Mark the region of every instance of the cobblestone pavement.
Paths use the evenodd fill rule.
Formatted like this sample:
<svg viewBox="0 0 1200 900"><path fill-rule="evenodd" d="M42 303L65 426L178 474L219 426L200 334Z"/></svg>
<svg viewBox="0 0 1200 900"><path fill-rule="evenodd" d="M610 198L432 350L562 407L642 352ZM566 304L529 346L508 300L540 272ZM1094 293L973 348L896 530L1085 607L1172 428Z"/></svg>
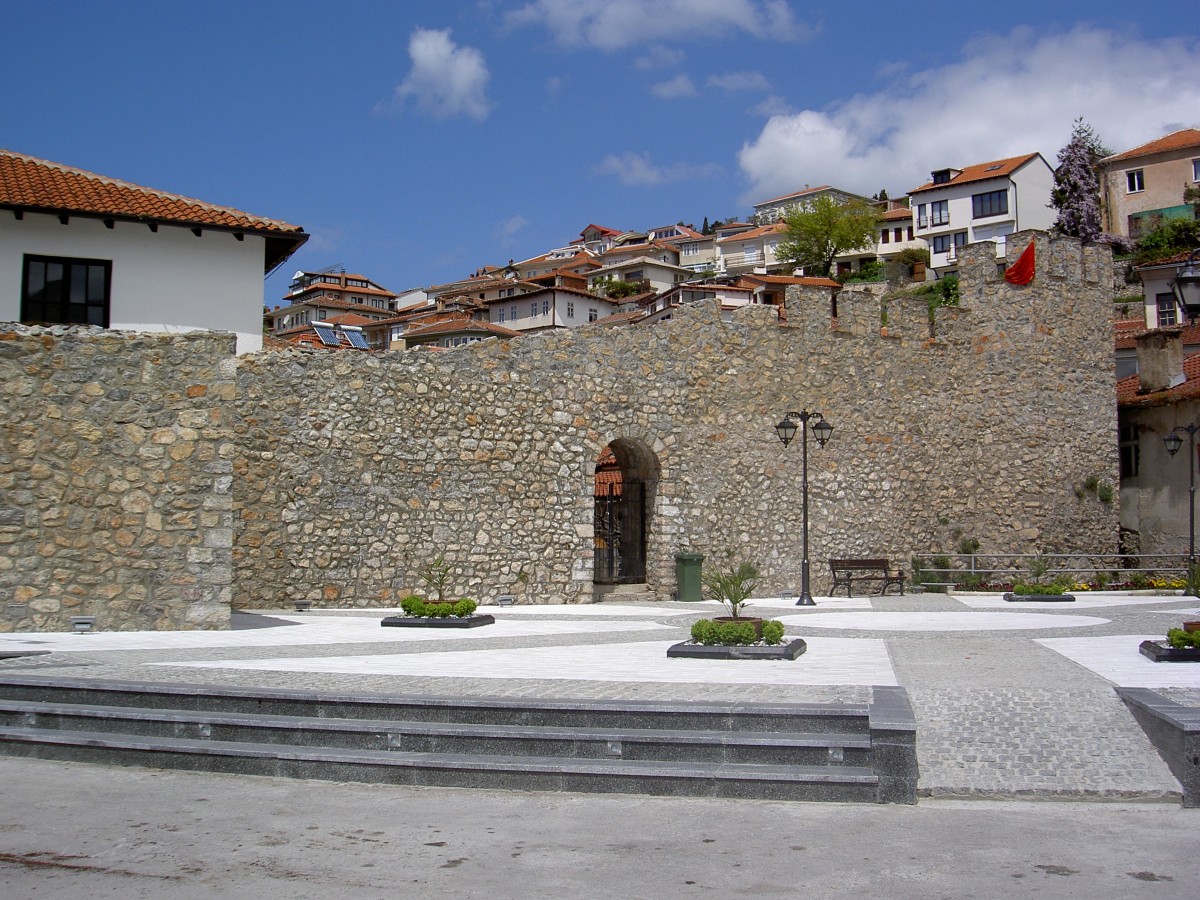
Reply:
<svg viewBox="0 0 1200 900"><path fill-rule="evenodd" d="M0 634L0 650L46 650L50 653L0 661L3 671L79 677L303 688L330 691L638 700L867 701L872 684L897 683L908 689L916 715L922 795L942 797L1176 800L1180 787L1114 691L1114 683L1096 672L1105 662L1084 638L1118 637L1126 687L1150 677L1172 683L1155 687L1177 702L1200 707L1200 666L1153 664L1138 655L1137 644L1200 612L1195 598L1104 595L1081 596L1076 604L1004 604L997 596L924 596L818 599L814 609L760 599L756 613L782 618L789 634L806 638L810 650L793 663L666 660L665 646L685 638L690 622L717 609L709 604L654 604L489 608L498 625L452 633L378 628L384 610L356 610L236 615L233 632L58 635Z"/></svg>

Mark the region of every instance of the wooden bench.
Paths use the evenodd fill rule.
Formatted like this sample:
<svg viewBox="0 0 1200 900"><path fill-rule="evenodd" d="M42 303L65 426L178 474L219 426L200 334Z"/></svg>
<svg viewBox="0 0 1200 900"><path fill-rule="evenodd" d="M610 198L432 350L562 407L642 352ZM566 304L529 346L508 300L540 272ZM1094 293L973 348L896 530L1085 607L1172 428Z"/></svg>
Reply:
<svg viewBox="0 0 1200 900"><path fill-rule="evenodd" d="M891 567L887 558L865 558L863 559L830 559L829 562L833 576L832 596L839 587L845 587L849 598L853 593L853 584L855 580L862 581L877 582L881 585L878 594L882 595L893 585L897 587L900 595L904 595L904 571Z"/></svg>

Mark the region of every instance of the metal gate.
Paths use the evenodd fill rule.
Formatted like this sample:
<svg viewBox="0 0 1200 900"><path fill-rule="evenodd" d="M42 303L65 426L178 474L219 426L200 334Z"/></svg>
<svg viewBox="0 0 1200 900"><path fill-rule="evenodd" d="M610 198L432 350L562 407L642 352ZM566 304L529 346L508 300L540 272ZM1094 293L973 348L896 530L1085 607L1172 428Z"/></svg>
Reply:
<svg viewBox="0 0 1200 900"><path fill-rule="evenodd" d="M641 583L645 581L645 546L644 483L626 482L596 484L595 497L595 582L605 584Z"/></svg>

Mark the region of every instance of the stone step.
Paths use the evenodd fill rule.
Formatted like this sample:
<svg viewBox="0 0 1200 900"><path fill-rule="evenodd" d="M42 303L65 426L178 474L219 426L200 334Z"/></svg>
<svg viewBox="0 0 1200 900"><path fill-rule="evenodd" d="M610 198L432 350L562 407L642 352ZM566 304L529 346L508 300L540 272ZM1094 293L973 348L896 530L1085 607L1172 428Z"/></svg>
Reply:
<svg viewBox="0 0 1200 900"><path fill-rule="evenodd" d="M74 731L46 731L38 729L0 728L0 748L9 755L49 759L245 774L412 785L741 798L804 801L878 802L879 779L869 768L849 766L777 766L719 763L558 758L320 748Z"/></svg>
<svg viewBox="0 0 1200 900"><path fill-rule="evenodd" d="M223 713L110 706L85 706L24 701L0 700L0 727L187 738L217 741L418 752L463 753L638 760L667 759L675 761L722 762L786 765L871 765L871 743L868 734L727 732L651 729L583 728L406 721Z"/></svg>
<svg viewBox="0 0 1200 900"><path fill-rule="evenodd" d="M109 681L79 678L55 678L1 674L0 699L52 703L303 716L311 717L583 728L626 728L704 731L801 732L867 734L870 728L868 704L788 704L721 702L670 702L528 699L497 697L439 697L371 694L344 694L288 689Z"/></svg>
<svg viewBox="0 0 1200 900"><path fill-rule="evenodd" d="M261 688L136 682L0 674L0 753L72 760L335 779L531 789L915 803L917 778L914 719L903 688L875 687L871 704L819 704L644 702L343 694Z"/></svg>

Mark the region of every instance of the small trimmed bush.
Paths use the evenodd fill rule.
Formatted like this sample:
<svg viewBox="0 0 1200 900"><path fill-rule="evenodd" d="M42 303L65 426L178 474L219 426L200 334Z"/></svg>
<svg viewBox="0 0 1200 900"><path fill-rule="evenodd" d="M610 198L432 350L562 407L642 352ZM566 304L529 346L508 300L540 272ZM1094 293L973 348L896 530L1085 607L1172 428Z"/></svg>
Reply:
<svg viewBox="0 0 1200 900"><path fill-rule="evenodd" d="M1167 642L1170 647L1176 649L1184 649L1193 648L1200 649L1200 631L1187 631L1182 628L1170 628L1167 633Z"/></svg>
<svg viewBox="0 0 1200 900"><path fill-rule="evenodd" d="M400 605L402 610L406 615L420 617L445 618L450 617L465 618L471 616L477 610L477 603L469 598L462 598L455 602L448 602L428 601L416 595L411 595L402 600Z"/></svg>
<svg viewBox="0 0 1200 900"><path fill-rule="evenodd" d="M758 643L754 625L749 622L718 622L708 619L701 619L694 623L691 630L692 642L706 646L748 646ZM781 642L784 630L783 624L776 620L763 621L763 634L762 643L775 646Z"/></svg>
<svg viewBox="0 0 1200 900"><path fill-rule="evenodd" d="M784 626L782 622L775 620L763 621L762 630L762 639L764 644L773 646L781 643L784 635Z"/></svg>

